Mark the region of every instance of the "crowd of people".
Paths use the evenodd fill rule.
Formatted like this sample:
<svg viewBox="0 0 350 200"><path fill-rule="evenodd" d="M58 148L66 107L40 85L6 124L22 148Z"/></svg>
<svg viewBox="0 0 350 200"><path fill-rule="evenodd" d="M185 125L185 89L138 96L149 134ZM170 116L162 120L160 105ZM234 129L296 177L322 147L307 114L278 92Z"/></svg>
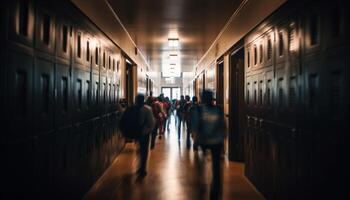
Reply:
<svg viewBox="0 0 350 200"><path fill-rule="evenodd" d="M140 160L139 167L137 171L139 176L144 177L147 175L147 164L149 149L154 149L157 138L161 140L164 136L164 132L169 131L169 126L171 122L171 116L173 115L175 119L175 123L177 127L177 134L179 142L186 134L186 147L195 151L203 150L203 152L210 151L212 158L212 171L213 179L211 188L213 193L220 193L222 181L221 168L221 154L223 150L224 142L224 116L222 108L216 105L211 91L203 91L201 95L201 104L196 96L191 97L182 95L179 100L175 99L171 100L162 94L157 97L148 96L144 101L144 95L138 94L135 100L135 104L127 107L126 102L122 102L124 114L122 115L121 124L122 131L126 137L134 140L139 144ZM183 127L185 127L185 133L182 133Z"/></svg>

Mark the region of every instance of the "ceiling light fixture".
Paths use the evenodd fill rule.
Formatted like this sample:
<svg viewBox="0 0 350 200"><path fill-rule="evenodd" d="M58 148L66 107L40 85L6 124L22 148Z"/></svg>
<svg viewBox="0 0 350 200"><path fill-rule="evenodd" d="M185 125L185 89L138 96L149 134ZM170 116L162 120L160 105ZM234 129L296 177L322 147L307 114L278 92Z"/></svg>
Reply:
<svg viewBox="0 0 350 200"><path fill-rule="evenodd" d="M176 60L178 55L176 54L170 54L169 57L171 60Z"/></svg>
<svg viewBox="0 0 350 200"><path fill-rule="evenodd" d="M178 47L179 45L179 39L177 38L168 38L169 46L172 47Z"/></svg>

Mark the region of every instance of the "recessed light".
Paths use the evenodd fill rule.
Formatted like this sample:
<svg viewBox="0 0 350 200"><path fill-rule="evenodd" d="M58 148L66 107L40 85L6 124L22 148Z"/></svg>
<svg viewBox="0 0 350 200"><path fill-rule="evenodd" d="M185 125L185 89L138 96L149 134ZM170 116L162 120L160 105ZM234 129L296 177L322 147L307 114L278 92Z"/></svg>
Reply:
<svg viewBox="0 0 350 200"><path fill-rule="evenodd" d="M170 54L169 57L171 60L176 60L178 55L176 54Z"/></svg>
<svg viewBox="0 0 350 200"><path fill-rule="evenodd" d="M171 47L178 47L179 45L179 39L177 38L169 38L168 40L170 48Z"/></svg>

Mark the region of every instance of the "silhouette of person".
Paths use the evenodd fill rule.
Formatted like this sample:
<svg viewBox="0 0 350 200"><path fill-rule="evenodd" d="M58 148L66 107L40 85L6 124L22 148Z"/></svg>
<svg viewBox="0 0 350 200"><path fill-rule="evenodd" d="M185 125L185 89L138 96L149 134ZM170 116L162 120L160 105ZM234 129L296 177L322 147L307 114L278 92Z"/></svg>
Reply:
<svg viewBox="0 0 350 200"><path fill-rule="evenodd" d="M186 103L186 100L184 99L184 95L181 95L179 100L176 106L176 110L178 122L177 124L178 128L178 140L180 140L181 136L182 123L181 122L183 121L184 117L184 107Z"/></svg>
<svg viewBox="0 0 350 200"><path fill-rule="evenodd" d="M137 94L135 102L135 106L139 108L138 110L138 114L139 120L141 123L141 131L140 135L136 140L139 144L139 154L140 158L139 163L139 167L137 171L137 174L141 177L143 177L147 175L147 164L149 149L150 134L153 129L155 125L155 120L153 116L152 110L149 106L144 104L144 95L142 94Z"/></svg>
<svg viewBox="0 0 350 200"><path fill-rule="evenodd" d="M213 178L211 186L211 199L216 198L220 196L222 191L222 176L221 153L223 148L224 140L224 117L223 110L218 106L213 104L213 93L205 89L202 93L202 105L199 106L197 110L193 115L192 122L192 126L193 132L197 133L196 141L204 151L206 149L211 151L212 161L212 176Z"/></svg>

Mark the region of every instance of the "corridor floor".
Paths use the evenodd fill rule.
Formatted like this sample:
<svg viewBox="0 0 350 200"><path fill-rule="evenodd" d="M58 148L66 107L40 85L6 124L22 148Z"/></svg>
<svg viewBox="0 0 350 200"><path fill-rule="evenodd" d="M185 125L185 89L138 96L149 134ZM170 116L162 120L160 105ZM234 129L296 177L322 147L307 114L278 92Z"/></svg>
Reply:
<svg viewBox="0 0 350 200"><path fill-rule="evenodd" d="M124 149L111 166L99 180L95 184L85 196L84 200L129 200L127 199L144 200L148 199L157 200L196 200L209 199L209 194L211 178L211 159L209 153L203 155L202 151L195 152L186 148L186 137L182 137L180 142L177 139L177 133L173 118L169 130L162 139L157 138L155 149L150 151L147 176L143 178L138 178L135 172L138 165L137 146L133 143L127 143ZM246 179L243 175L244 171L244 167L243 163L229 162L225 157L223 167L223 192L222 199L247 199L251 200L263 198ZM185 133L185 128L182 132Z"/></svg>

